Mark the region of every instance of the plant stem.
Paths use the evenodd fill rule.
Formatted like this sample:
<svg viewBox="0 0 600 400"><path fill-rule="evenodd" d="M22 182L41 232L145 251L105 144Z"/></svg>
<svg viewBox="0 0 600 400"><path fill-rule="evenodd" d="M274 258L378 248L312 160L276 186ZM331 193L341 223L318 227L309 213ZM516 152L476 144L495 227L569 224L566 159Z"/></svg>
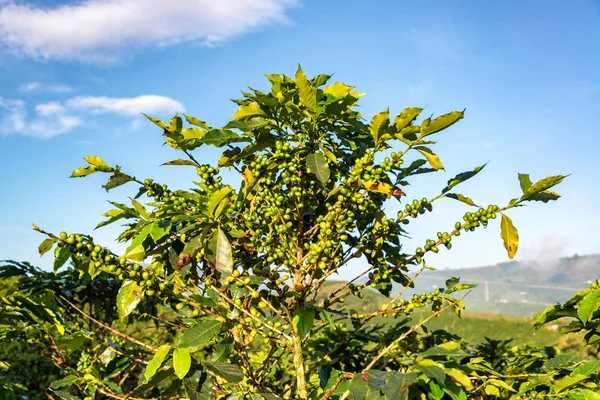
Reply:
<svg viewBox="0 0 600 400"><path fill-rule="evenodd" d="M302 352L302 345L301 338L297 334L293 334L292 341L293 349L292 347L294 366L296 370L297 396L298 399L308 399L308 394L306 384L306 380L304 366L304 362Z"/></svg>

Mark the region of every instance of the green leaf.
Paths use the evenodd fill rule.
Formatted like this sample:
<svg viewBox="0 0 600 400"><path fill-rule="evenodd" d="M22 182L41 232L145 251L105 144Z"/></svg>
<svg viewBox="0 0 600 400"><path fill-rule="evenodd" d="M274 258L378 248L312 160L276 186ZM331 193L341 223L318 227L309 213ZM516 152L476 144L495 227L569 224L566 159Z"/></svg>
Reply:
<svg viewBox="0 0 600 400"><path fill-rule="evenodd" d="M346 97L351 91L354 87L355 86L349 86L340 82L335 83L328 86L324 89L324 93L329 94L339 99Z"/></svg>
<svg viewBox="0 0 600 400"><path fill-rule="evenodd" d="M433 400L440 400L444 397L444 392L442 388L435 381L431 380L428 385L429 387L429 393L432 397Z"/></svg>
<svg viewBox="0 0 600 400"><path fill-rule="evenodd" d="M167 124L163 121L153 117L151 117L146 114L142 113L142 114L152 122L161 128L165 130L169 130L169 128Z"/></svg>
<svg viewBox="0 0 600 400"><path fill-rule="evenodd" d="M130 176L125 174L119 173L113 173L109 178L109 179L106 184L102 186L106 191L107 192L111 191L110 190L129 182L133 180L134 179Z"/></svg>
<svg viewBox="0 0 600 400"><path fill-rule="evenodd" d="M191 348L196 349L206 345L220 332L221 322L213 319L208 319L201 321L184 332L180 339L179 344L179 348Z"/></svg>
<svg viewBox="0 0 600 400"><path fill-rule="evenodd" d="M589 389L580 389L578 390L570 391L568 392L569 398L571 400L600 400L600 393L597 392Z"/></svg>
<svg viewBox="0 0 600 400"><path fill-rule="evenodd" d="M249 142L252 140L248 137L241 136L230 130L226 129L212 129L205 134L200 140L200 142L206 144L214 146L219 147L233 143L242 142Z"/></svg>
<svg viewBox="0 0 600 400"><path fill-rule="evenodd" d="M316 107L316 98L317 88L313 86L304 73L299 64L298 67L295 78L295 82L299 90L299 94L300 100L309 110L314 110Z"/></svg>
<svg viewBox="0 0 600 400"><path fill-rule="evenodd" d="M466 389L468 390L472 390L473 386L468 376L462 371L458 369L450 368L446 368L445 371L447 375L451 377L454 381L458 383Z"/></svg>
<svg viewBox="0 0 600 400"><path fill-rule="evenodd" d="M141 287L134 281L130 280L125 280L122 285L118 292L117 297L117 308L120 319L123 319L131 313L137 306L141 301L143 297L143 291Z"/></svg>
<svg viewBox="0 0 600 400"><path fill-rule="evenodd" d="M444 170L444 167L440 160L438 156L432 152L429 148L421 146L417 146L413 149L417 150L426 157L427 160L432 167L437 170L441 169Z"/></svg>
<svg viewBox="0 0 600 400"><path fill-rule="evenodd" d="M204 367L218 376L224 379L228 382L233 383L239 383L245 377L241 369L238 365L228 363L216 362L204 362L203 365Z"/></svg>
<svg viewBox="0 0 600 400"><path fill-rule="evenodd" d="M538 198L531 199L533 196L539 193L544 192L556 185L562 182L566 176L558 175L556 176L550 176L540 180L534 184L530 185L524 192L522 196L518 201L536 200L541 201L545 201ZM521 180L521 174L519 174L519 180ZM553 195L558 196L555 192ZM523 189L523 182L521 185ZM527 185L527 182L524 183Z"/></svg>
<svg viewBox="0 0 600 400"><path fill-rule="evenodd" d="M443 370L437 362L429 359L425 359L417 362L416 367L422 371L427 377L434 379L443 385L446 375Z"/></svg>
<svg viewBox="0 0 600 400"><path fill-rule="evenodd" d="M259 116L264 116L266 115L258 103L254 102L249 103L244 105L239 108L232 118L236 120L243 120L248 119L252 117Z"/></svg>
<svg viewBox="0 0 600 400"><path fill-rule="evenodd" d="M79 400L79 398L67 392L61 391L53 391L53 394L57 395L60 398L64 400Z"/></svg>
<svg viewBox="0 0 600 400"><path fill-rule="evenodd" d="M208 248L209 252L208 257L209 264L222 274L223 278L225 278L233 272L233 264L232 249L227 237L220 227L214 231L209 243Z"/></svg>
<svg viewBox="0 0 600 400"><path fill-rule="evenodd" d="M154 241L156 243L171 231L172 223L168 220L164 220L160 221L156 221L149 225L149 234Z"/></svg>
<svg viewBox="0 0 600 400"><path fill-rule="evenodd" d="M381 137L388 129L390 120L389 107L386 111L380 112L375 115L372 119L369 127L370 133L376 143L378 143Z"/></svg>
<svg viewBox="0 0 600 400"><path fill-rule="evenodd" d="M318 307L319 312L332 328L336 328L335 327L333 320L331 316L327 311L326 309Z"/></svg>
<svg viewBox="0 0 600 400"><path fill-rule="evenodd" d="M298 310L297 310L292 320L294 330L302 339L308 335L312 328L315 316L315 312L314 309L309 309L303 308Z"/></svg>
<svg viewBox="0 0 600 400"><path fill-rule="evenodd" d="M196 166L196 165L193 161L189 160L182 159L178 159L176 160L168 161L162 164L163 165L186 166Z"/></svg>
<svg viewBox="0 0 600 400"><path fill-rule="evenodd" d="M469 205L472 206L477 206L472 199L461 194L452 193L449 193L445 194L445 197L454 199Z"/></svg>
<svg viewBox="0 0 600 400"><path fill-rule="evenodd" d="M189 351L185 348L176 348L173 353L173 366L176 374L179 379L183 379L188 373L191 366L191 357Z"/></svg>
<svg viewBox="0 0 600 400"><path fill-rule="evenodd" d="M598 308L598 301L600 298L600 293L599 289L589 293L582 299L577 303L577 314L579 318L582 322L586 323L592 315Z"/></svg>
<svg viewBox="0 0 600 400"><path fill-rule="evenodd" d="M149 219L149 216L144 206L136 200L132 200L131 202L135 209L140 215L141 216L146 219Z"/></svg>
<svg viewBox="0 0 600 400"><path fill-rule="evenodd" d="M110 166L99 157L97 156L87 156L83 158L86 161L90 164L99 167L108 167Z"/></svg>
<svg viewBox="0 0 600 400"><path fill-rule="evenodd" d="M448 181L446 187L442 191L442 193L446 193L459 184L471 178L480 172L488 163L482 165L475 168L474 170L460 173L453 178Z"/></svg>
<svg viewBox="0 0 600 400"><path fill-rule="evenodd" d="M500 388L504 389L510 392L516 392L516 390L511 386L507 383L501 380L495 379L488 379L487 382L487 384L493 385Z"/></svg>
<svg viewBox="0 0 600 400"><path fill-rule="evenodd" d="M206 215L210 216L211 218L216 219L219 215L215 215L215 211L217 207L233 190L230 186L225 186L220 189L214 192L209 199L207 204L207 208Z"/></svg>
<svg viewBox="0 0 600 400"><path fill-rule="evenodd" d="M573 372L573 374L585 375L588 376L596 372L600 367L600 360L590 360L578 366Z"/></svg>
<svg viewBox="0 0 600 400"><path fill-rule="evenodd" d="M97 172L97 170L95 166L92 165L88 167L80 167L73 171L70 177L72 178L77 177L81 177L89 175L93 173Z"/></svg>
<svg viewBox="0 0 600 400"><path fill-rule="evenodd" d="M71 252L69 247L67 246L63 246L65 247L58 247L55 249L55 253L54 255L55 257L53 265L53 270L56 274L56 271L64 265L71 255Z"/></svg>
<svg viewBox="0 0 600 400"><path fill-rule="evenodd" d="M432 120L426 119L421 125L421 137L425 137L434 133L442 130L447 128L455 123L464 117L464 112L453 111L443 115Z"/></svg>
<svg viewBox="0 0 600 400"><path fill-rule="evenodd" d="M53 247L53 246L57 241L57 239L50 238L46 238L39 246L38 249L38 253L42 256Z"/></svg>
<svg viewBox="0 0 600 400"><path fill-rule="evenodd" d="M198 119L198 118L191 116L190 116L183 114L185 118L188 123L199 127L204 129L205 130L210 130L210 129L207 123Z"/></svg>
<svg viewBox="0 0 600 400"><path fill-rule="evenodd" d="M421 108L412 107L404 109L394 120L393 124L397 132L399 132L403 129L409 126L418 116L422 112Z"/></svg>
<svg viewBox="0 0 600 400"><path fill-rule="evenodd" d="M146 380L150 380L161 366L171 349L171 345L161 345L158 349L151 360L148 363L145 371L144 376Z"/></svg>
<svg viewBox="0 0 600 400"><path fill-rule="evenodd" d="M514 226L510 218L504 214L502 214L501 225L501 237L503 240L504 246L508 253L508 258L513 259L517 251L519 242L518 233L517 229Z"/></svg>
<svg viewBox="0 0 600 400"><path fill-rule="evenodd" d="M183 126L183 122L181 118L176 114L175 116L171 118L170 122L169 129L172 132L177 132L182 130Z"/></svg>
<svg viewBox="0 0 600 400"><path fill-rule="evenodd" d="M412 373L389 372L382 390L388 400L393 400L408 399L408 390L405 389L418 381L417 374L410 372Z"/></svg>
<svg viewBox="0 0 600 400"><path fill-rule="evenodd" d="M50 386L51 389L58 389L66 386L70 386L78 379L77 376L73 375L69 375L65 377L65 378L53 381Z"/></svg>
<svg viewBox="0 0 600 400"><path fill-rule="evenodd" d="M589 377L585 375L579 375L575 374L577 375L566 376L560 379L555 380L552 389L554 393L558 394L566 389L570 388L577 385L582 382L588 379Z"/></svg>
<svg viewBox="0 0 600 400"><path fill-rule="evenodd" d="M325 84L331 77L331 75L323 74L319 74L312 79L311 82L315 87L319 87Z"/></svg>
<svg viewBox="0 0 600 400"><path fill-rule="evenodd" d="M532 182L530 178L529 174L524 174L518 173L518 177L523 194L524 193L532 186Z"/></svg>
<svg viewBox="0 0 600 400"><path fill-rule="evenodd" d="M139 234L135 236L130 245L126 250L124 255L125 257L135 261L142 262L146 257L146 252L145 248L143 244L147 237L149 233L149 229L145 228Z"/></svg>
<svg viewBox="0 0 600 400"><path fill-rule="evenodd" d="M330 170L326 158L320 153L312 153L306 156L306 165L312 173L314 173L322 184L326 184L330 178Z"/></svg>
<svg viewBox="0 0 600 400"><path fill-rule="evenodd" d="M544 191L527 196L526 201L541 201L545 203L549 201L553 201L558 200L561 196L558 194L554 192L547 190L545 191Z"/></svg>

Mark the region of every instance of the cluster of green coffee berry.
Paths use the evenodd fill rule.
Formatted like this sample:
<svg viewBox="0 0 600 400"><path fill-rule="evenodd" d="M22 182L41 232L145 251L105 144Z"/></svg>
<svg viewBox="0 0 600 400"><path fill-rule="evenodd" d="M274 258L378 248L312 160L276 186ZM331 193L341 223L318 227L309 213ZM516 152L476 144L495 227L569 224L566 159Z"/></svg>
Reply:
<svg viewBox="0 0 600 400"><path fill-rule="evenodd" d="M347 181L351 184L357 183L361 179L368 181L379 181L379 179L383 173L383 168L373 166L373 160L374 158L371 150L366 148L365 153L362 157L357 158L353 167L350 172L350 175Z"/></svg>
<svg viewBox="0 0 600 400"><path fill-rule="evenodd" d="M79 357L76 368L78 372L84 373L88 373L92 367L92 363L93 359L87 351L82 351Z"/></svg>
<svg viewBox="0 0 600 400"><path fill-rule="evenodd" d="M144 187L147 191L146 193L148 196L153 198L157 201L161 201L165 193L170 193L166 184L161 185L157 183L154 183L153 179L149 178L144 180Z"/></svg>
<svg viewBox="0 0 600 400"><path fill-rule="evenodd" d="M390 153L391 158L387 156L380 165L383 170L387 172L389 172L393 170L394 169L399 169L404 162L399 156L399 154L395 152Z"/></svg>
<svg viewBox="0 0 600 400"><path fill-rule="evenodd" d="M59 236L61 240L57 244L59 247L68 246L73 254L89 257L91 266L96 270L100 270L111 275L120 280L132 280L145 289L146 295L151 296L158 295L167 299L173 299L177 302L181 294L178 288L167 282L159 278L164 273L164 262L159 258L155 257L149 267L143 267L139 264L130 262L124 257L118 257L114 255L106 248L94 243L92 239L78 234L73 234L69 235L65 232L61 232ZM177 306L179 310L183 306Z"/></svg>
<svg viewBox="0 0 600 400"><path fill-rule="evenodd" d="M419 199L421 200L415 199L410 203L406 203L404 212L400 211L398 213L398 218L407 221L403 223L408 223L408 220L404 219L404 215L409 215L413 218L415 218L419 215L423 214L427 211L432 211L433 209L431 202L426 198Z"/></svg>
<svg viewBox="0 0 600 400"><path fill-rule="evenodd" d="M482 208L478 209L475 213L468 212L463 216L463 220L468 223L463 227L467 231L473 231L481 225L485 227L487 226L489 219L494 219L497 217L497 213L500 209L500 207L496 205L489 205L486 209Z"/></svg>
<svg viewBox="0 0 600 400"><path fill-rule="evenodd" d="M390 310L391 312L382 314L385 319L390 314L395 318L402 316L408 316L415 310L431 305L438 308L441 304L442 300L440 296L443 291L442 289L436 289L435 291L427 293L428 292L423 292L420 294L413 294L412 298L406 299L400 299L396 302L382 305L381 310L384 311Z"/></svg>
<svg viewBox="0 0 600 400"><path fill-rule="evenodd" d="M197 175L201 178L201 182L205 185L208 191L216 191L221 185L222 177L217 176L220 170L209 165L202 165L197 168Z"/></svg>

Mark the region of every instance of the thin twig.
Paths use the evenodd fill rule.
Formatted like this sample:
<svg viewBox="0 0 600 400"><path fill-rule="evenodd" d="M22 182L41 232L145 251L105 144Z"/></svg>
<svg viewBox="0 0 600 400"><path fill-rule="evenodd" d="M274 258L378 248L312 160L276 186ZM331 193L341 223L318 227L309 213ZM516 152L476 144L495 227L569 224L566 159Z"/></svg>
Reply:
<svg viewBox="0 0 600 400"><path fill-rule="evenodd" d="M144 348L153 352L155 352L159 349L157 347L144 343L117 330L97 320L80 309L63 296L61 294L59 297L68 304L74 309L87 318L98 325L110 331L116 335L130 342L138 345Z"/></svg>

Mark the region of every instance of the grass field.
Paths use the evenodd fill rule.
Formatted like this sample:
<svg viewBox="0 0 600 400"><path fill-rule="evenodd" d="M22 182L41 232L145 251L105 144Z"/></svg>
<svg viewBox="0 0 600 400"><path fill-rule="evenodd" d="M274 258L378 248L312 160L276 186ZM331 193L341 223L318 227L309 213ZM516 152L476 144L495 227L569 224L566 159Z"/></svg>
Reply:
<svg viewBox="0 0 600 400"><path fill-rule="evenodd" d="M485 341L486 337L499 340L512 339L515 345L526 344L532 346L545 346L557 344L559 337L558 333L545 328L535 331L532 326L534 321L533 317L515 317L489 313L469 312L468 308L459 318L451 309L430 321L425 325L430 329L443 329L461 337L473 345ZM363 300L350 295L344 304L348 309L363 313L372 312L388 301L385 297L370 289L363 290L364 296ZM332 281L324 285L322 295L325 297L340 288L344 283ZM426 310L420 310L412 314L412 323L418 323L431 314ZM380 322L389 321L381 317Z"/></svg>

